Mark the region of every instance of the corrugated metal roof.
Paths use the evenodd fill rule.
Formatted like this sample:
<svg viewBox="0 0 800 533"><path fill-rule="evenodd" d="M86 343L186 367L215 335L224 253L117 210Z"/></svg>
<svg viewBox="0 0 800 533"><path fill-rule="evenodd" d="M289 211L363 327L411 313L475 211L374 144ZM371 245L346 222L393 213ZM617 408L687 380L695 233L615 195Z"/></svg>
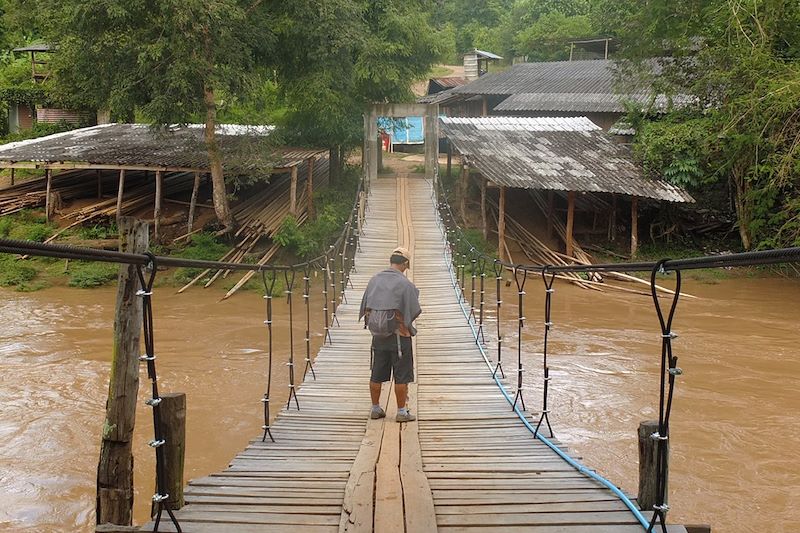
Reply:
<svg viewBox="0 0 800 533"><path fill-rule="evenodd" d="M34 44L26 46L15 48L11 51L16 52L47 52L54 51L56 48L48 44Z"/></svg>
<svg viewBox="0 0 800 533"><path fill-rule="evenodd" d="M159 131L145 124L106 124L8 144L0 146L0 167L13 163L40 163L46 165L94 165L127 168L155 168L175 170L180 169L208 171L209 163L203 137L204 127L196 124ZM223 124L217 128L219 146L223 156L225 170L234 173L244 173L270 168L284 168L294 166L311 157L319 157L328 152L320 149L292 148L277 148L267 144L266 137L274 128L270 126L250 126Z"/></svg>
<svg viewBox="0 0 800 533"><path fill-rule="evenodd" d="M472 53L476 53L479 57L489 59L500 60L504 59L502 57L493 53L476 49L474 49Z"/></svg>
<svg viewBox="0 0 800 533"><path fill-rule="evenodd" d="M585 117L531 118L496 117L468 118L453 118L441 117L441 132L469 162L488 179L499 185L515 188L591 192L610 192L676 202L693 202L692 197L683 189L663 181L645 177L640 167L633 161L625 147L613 142L610 136Z"/></svg>
<svg viewBox="0 0 800 533"><path fill-rule="evenodd" d="M465 85L454 88L438 98L437 103L444 104L455 102L469 96L484 95L509 96L493 109L499 112L551 112L555 111L572 112L626 112L625 102L629 101L640 104L642 108L664 111L671 105L684 107L695 100L687 95L677 95L671 100L662 94L654 95L649 87L618 87L615 62L608 60L581 60L575 61L541 62L516 64L506 71L485 75ZM657 71L659 67L655 63L652 68Z"/></svg>
<svg viewBox="0 0 800 533"><path fill-rule="evenodd" d="M678 95L671 100L664 95L659 95L654 98L645 93L623 94L589 93L523 93L510 96L493 109L497 111L508 112L549 111L578 112L611 112L622 113L627 111L625 103L633 103L644 109L651 109L655 111L666 111L671 105L678 106L686 105L691 101L686 96Z"/></svg>
<svg viewBox="0 0 800 533"><path fill-rule="evenodd" d="M431 78L430 81L435 83L444 88L451 88L467 84L470 81L463 77L438 77L436 78Z"/></svg>

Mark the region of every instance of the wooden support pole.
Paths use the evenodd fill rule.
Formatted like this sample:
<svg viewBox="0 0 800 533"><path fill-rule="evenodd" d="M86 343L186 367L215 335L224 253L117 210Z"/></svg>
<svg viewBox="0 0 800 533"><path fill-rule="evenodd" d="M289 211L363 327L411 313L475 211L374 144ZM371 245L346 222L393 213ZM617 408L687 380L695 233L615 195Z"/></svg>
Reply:
<svg viewBox="0 0 800 533"><path fill-rule="evenodd" d="M13 186L15 185L15 171L16 169L12 167L11 170L11 172L10 185Z"/></svg>
<svg viewBox="0 0 800 533"><path fill-rule="evenodd" d="M636 256L638 249L638 197L633 196L631 200L631 258L634 258Z"/></svg>
<svg viewBox="0 0 800 533"><path fill-rule="evenodd" d="M297 166L293 166L291 171L290 194L290 206L289 211L291 215L296 216L297 214L297 187L298 173Z"/></svg>
<svg viewBox="0 0 800 533"><path fill-rule="evenodd" d="M102 171L99 169L96 170L97 188L97 197L98 199L102 199L103 194L102 177Z"/></svg>
<svg viewBox="0 0 800 533"><path fill-rule="evenodd" d="M183 481L184 469L185 446L186 408L186 393L169 393L160 395L162 401L160 405L162 434L165 441L165 461L164 468L165 486L169 497L166 502L166 508L178 510L184 506L184 485ZM151 517L157 510L154 506L151 510Z"/></svg>
<svg viewBox="0 0 800 533"><path fill-rule="evenodd" d="M124 187L126 174L126 169L120 169L119 173L118 186L116 208L116 216L118 221L121 215L121 209L124 191Z"/></svg>
<svg viewBox="0 0 800 533"><path fill-rule="evenodd" d="M380 133L377 138L377 170L380 174L383 168L383 147L382 138Z"/></svg>
<svg viewBox="0 0 800 533"><path fill-rule="evenodd" d="M160 241L160 225L162 213L163 185L163 176L161 171L156 171L155 176L155 194L154 217L154 241L158 244Z"/></svg>
<svg viewBox="0 0 800 533"><path fill-rule="evenodd" d="M191 234L192 232L196 208L197 198L198 196L201 177L199 172L195 172L192 192L190 202L187 223L187 234Z"/></svg>
<svg viewBox="0 0 800 533"><path fill-rule="evenodd" d="M97 474L96 524L131 525L134 499L132 444L135 422L136 407L138 402L140 339L142 327L142 299L135 294L140 287L135 265L121 265L119 271L111 367L105 419L103 424L101 448ZM148 225L129 217L119 217L120 251L140 254L148 250Z"/></svg>
<svg viewBox="0 0 800 533"><path fill-rule="evenodd" d="M505 259L504 248L505 250L505 230L506 222L505 218L506 204L505 186L500 186L499 191L499 203L498 226L498 257L501 261Z"/></svg>
<svg viewBox="0 0 800 533"><path fill-rule="evenodd" d="M555 210L555 195L552 190L547 192L547 238L551 239L553 235Z"/></svg>
<svg viewBox="0 0 800 533"><path fill-rule="evenodd" d="M447 163L446 174L449 181L452 176L452 156L453 154L451 141L448 138L447 145Z"/></svg>
<svg viewBox="0 0 800 533"><path fill-rule="evenodd" d="M481 224L482 232L484 240L488 240L487 208L486 202L487 186L487 181L482 175L480 178L481 210Z"/></svg>
<svg viewBox="0 0 800 533"><path fill-rule="evenodd" d="M483 95L482 100L482 115L480 115L484 117L488 116L488 97Z"/></svg>
<svg viewBox="0 0 800 533"><path fill-rule="evenodd" d="M568 191L568 204L566 230L566 247L565 254L569 257L573 257L574 249L574 239L573 235L574 225L574 215L576 192L574 191Z"/></svg>
<svg viewBox="0 0 800 533"><path fill-rule="evenodd" d="M610 217L609 228L609 233L608 237L609 241L614 242L616 239L617 213L617 195L614 193L612 193L612 208Z"/></svg>
<svg viewBox="0 0 800 533"><path fill-rule="evenodd" d="M313 157L308 159L308 170L306 186L307 204L307 216L309 220L313 220L315 216L313 197L314 169L315 161Z"/></svg>
<svg viewBox="0 0 800 533"><path fill-rule="evenodd" d="M637 502L641 510L646 511L653 511L653 505L658 504L657 475L657 454L658 440L651 438L653 434L658 432L658 421L644 421L639 424L638 433L639 467L639 485ZM668 441L664 441L664 445L668 446ZM669 454L667 451L667 458Z"/></svg>
<svg viewBox="0 0 800 533"><path fill-rule="evenodd" d="M52 173L51 169L46 169L46 203L45 207L46 213L46 221L50 223L52 212L51 214L52 204L51 196L52 182Z"/></svg>
<svg viewBox="0 0 800 533"><path fill-rule="evenodd" d="M466 227L466 202L468 190L469 168L466 164L463 164L461 171L459 187L459 208L462 222Z"/></svg>

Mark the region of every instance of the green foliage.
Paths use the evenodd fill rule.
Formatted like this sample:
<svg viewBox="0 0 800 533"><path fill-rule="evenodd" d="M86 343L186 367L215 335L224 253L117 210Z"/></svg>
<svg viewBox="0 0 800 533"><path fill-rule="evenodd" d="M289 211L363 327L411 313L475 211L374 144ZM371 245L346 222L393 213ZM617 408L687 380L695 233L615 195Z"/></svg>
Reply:
<svg viewBox="0 0 800 533"><path fill-rule="evenodd" d="M592 36L593 32L589 17L585 15L566 16L562 11L552 11L541 16L530 26L520 31L515 38L515 50L517 54L526 55L529 61L542 61L565 60L569 58L570 45L569 41L573 39Z"/></svg>
<svg viewBox="0 0 800 533"><path fill-rule="evenodd" d="M27 262L21 260L15 256L4 254L0 254L0 286L5 287L13 287L19 290L23 289L37 276L37 270Z"/></svg>
<svg viewBox="0 0 800 533"><path fill-rule="evenodd" d="M646 171L655 177L662 177L677 185L691 189L712 183L718 178L710 168L709 156L713 151L714 134L712 121L707 117L687 118L677 114L664 120L640 122L638 133L634 147L634 153L641 161Z"/></svg>
<svg viewBox="0 0 800 533"><path fill-rule="evenodd" d="M220 241L214 234L202 232L193 236L190 244L184 248L171 255L187 259L210 260L218 260L227 253L230 247ZM177 268L173 276L175 281L181 283L186 283L192 280L204 270L199 268Z"/></svg>
<svg viewBox="0 0 800 533"><path fill-rule="evenodd" d="M328 187L315 194L316 218L301 225L291 216L287 216L283 221L279 230L273 237L274 241L301 259L310 259L322 254L327 248L340 235L349 216L353 203L353 197L357 186L358 180L356 169L350 169L342 183L334 187Z"/></svg>
<svg viewBox="0 0 800 533"><path fill-rule="evenodd" d="M93 288L103 286L117 279L119 268L116 264L110 263L89 262L79 261L70 263L68 284L70 287L87 288Z"/></svg>
<svg viewBox="0 0 800 533"><path fill-rule="evenodd" d="M39 242L43 241L53 234L55 227L47 223L44 217L32 211L25 210L13 215L8 215L0 217L0 237L3 237L16 240L27 240Z"/></svg>
<svg viewBox="0 0 800 533"><path fill-rule="evenodd" d="M63 121L54 124L48 123L36 123L33 128L16 133L7 135L0 137L0 144L2 144L41 137L74 129L83 126L76 124L70 124Z"/></svg>

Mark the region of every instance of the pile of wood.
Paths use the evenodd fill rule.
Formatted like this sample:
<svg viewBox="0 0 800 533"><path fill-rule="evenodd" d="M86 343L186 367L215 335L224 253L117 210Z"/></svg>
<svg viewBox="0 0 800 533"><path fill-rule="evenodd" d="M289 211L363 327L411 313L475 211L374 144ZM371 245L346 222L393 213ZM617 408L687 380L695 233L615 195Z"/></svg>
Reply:
<svg viewBox="0 0 800 533"><path fill-rule="evenodd" d="M42 177L24 181L0 190L0 216L16 213L22 210L43 207L46 203L46 178ZM88 176L86 170L72 170L53 175L52 182L51 197L55 197L62 201L70 201L75 199L96 196L98 189L98 181L95 175ZM101 176L99 188L107 187L107 190L116 190L116 180L109 176Z"/></svg>
<svg viewBox="0 0 800 533"><path fill-rule="evenodd" d="M280 228L283 222L290 213L290 178L287 173L274 179L270 186L259 193L252 196L234 208L233 213L240 226L234 237L238 239L235 246L218 260L231 263L243 263L260 242L266 239L271 239ZM208 287L218 279L225 279L231 274L232 270L217 270L212 274L213 269L206 269L184 286L177 292L181 293L201 280L211 275L203 287ZM308 201L306 189L304 187L297 192L297 210L295 214L298 224L304 223L308 217ZM328 168L327 160L323 159L315 164L313 185L315 190L327 183ZM266 265L281 248L278 244L270 243L266 250L262 252L255 264ZM244 274L240 280L227 292L223 299L227 299L241 288L255 275L255 270Z"/></svg>

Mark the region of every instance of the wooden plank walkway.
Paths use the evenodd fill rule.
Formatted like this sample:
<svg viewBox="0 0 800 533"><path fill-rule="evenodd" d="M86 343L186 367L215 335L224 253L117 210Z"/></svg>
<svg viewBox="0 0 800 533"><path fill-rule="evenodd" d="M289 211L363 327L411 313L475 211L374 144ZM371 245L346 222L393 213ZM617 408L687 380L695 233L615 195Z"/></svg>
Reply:
<svg viewBox="0 0 800 533"><path fill-rule="evenodd" d="M282 410L272 427L276 443L255 440L223 471L191 482L186 491L187 506L176 514L187 532L355 531L410 532L476 530L599 533L643 531L641 525L610 490L574 470L529 433L499 391L481 355L455 295L444 256L445 242L438 226L429 183L419 178L380 179L372 185L368 216L347 300L338 310L339 326L331 329L333 344L322 348L315 361L317 380L309 378L298 391L301 410ZM369 421L369 333L357 322L358 307L368 279L387 265L390 250L399 243L409 248L413 256L410 274L421 291L422 314L415 349L417 384L410 386L410 405L419 422L395 424L396 404L386 385L381 398L388 418ZM167 520L161 531L174 531ZM686 531L672 526L670 532Z"/></svg>

